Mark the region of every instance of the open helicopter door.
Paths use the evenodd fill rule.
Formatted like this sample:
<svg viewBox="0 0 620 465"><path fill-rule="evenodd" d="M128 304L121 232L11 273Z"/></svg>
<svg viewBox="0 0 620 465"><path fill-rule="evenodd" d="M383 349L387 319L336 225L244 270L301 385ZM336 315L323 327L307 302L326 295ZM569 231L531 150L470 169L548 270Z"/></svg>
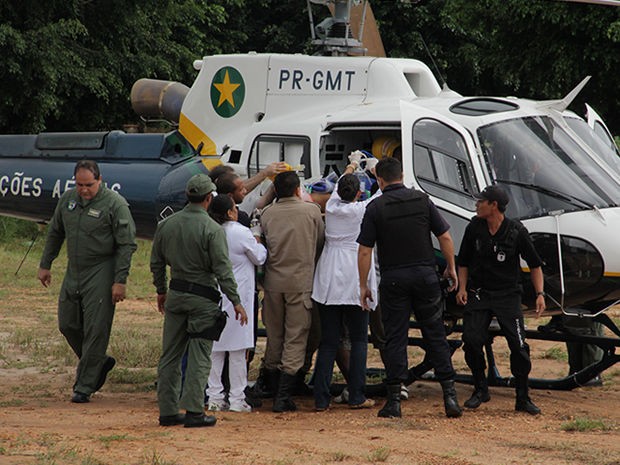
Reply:
<svg viewBox="0 0 620 465"><path fill-rule="evenodd" d="M483 187L490 183L490 178L484 174L481 161L470 133L461 125L450 119L414 104L402 100L400 104L401 120L402 157L405 185L413 186L429 194L445 218L450 223L452 236L458 251L465 228L475 213L475 200L473 195L481 191Z"/></svg>
<svg viewBox="0 0 620 465"><path fill-rule="evenodd" d="M592 107L586 104L586 114L588 125L594 130L595 134L603 140L605 144L612 148L613 151L620 156L620 151L616 144L614 139L611 133L602 119L596 112Z"/></svg>

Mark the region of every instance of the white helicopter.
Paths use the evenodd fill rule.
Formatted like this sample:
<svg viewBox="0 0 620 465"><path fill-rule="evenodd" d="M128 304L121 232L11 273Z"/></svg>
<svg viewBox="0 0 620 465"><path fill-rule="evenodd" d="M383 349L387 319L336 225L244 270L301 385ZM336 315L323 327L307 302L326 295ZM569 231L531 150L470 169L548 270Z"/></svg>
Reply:
<svg viewBox="0 0 620 465"><path fill-rule="evenodd" d="M352 1L312 0L312 3L331 4L335 16L320 23L315 41L326 47L328 56L258 54L209 56L193 63L199 73L180 111L179 132L204 155L218 155L241 174L251 176L273 161L283 161L302 168L299 174L308 184L333 172L340 174L346 165L349 152L362 148L377 157L398 156L403 164L406 184L428 193L449 222L458 249L464 228L475 212L474 194L491 184L500 184L511 196L507 214L524 222L545 262L545 286L556 310L593 318L620 301L620 258L614 232L620 230L620 156L603 122L589 109L591 123L604 130L598 132L566 108L587 82L587 78L562 100L542 102L512 97L465 97L439 85L430 69L419 60L341 55L362 50L362 44L348 32ZM618 361L611 347L607 364Z"/></svg>

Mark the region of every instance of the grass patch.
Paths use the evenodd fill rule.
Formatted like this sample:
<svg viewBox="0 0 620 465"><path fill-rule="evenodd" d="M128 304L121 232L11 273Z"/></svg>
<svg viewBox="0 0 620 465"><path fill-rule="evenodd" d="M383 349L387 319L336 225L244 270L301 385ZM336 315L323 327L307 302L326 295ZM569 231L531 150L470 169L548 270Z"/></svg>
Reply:
<svg viewBox="0 0 620 465"><path fill-rule="evenodd" d="M569 432L579 432L602 431L607 431L612 429L612 427L601 420L592 419L586 418L575 418L575 419L562 423L561 430Z"/></svg>
<svg viewBox="0 0 620 465"><path fill-rule="evenodd" d="M131 439L127 434L113 434L115 435L103 436L98 437L99 441L103 443L106 448L109 448L112 443L118 442Z"/></svg>
<svg viewBox="0 0 620 465"><path fill-rule="evenodd" d="M153 331L143 325L137 328L127 328L125 327L113 329L109 348L108 352L112 354L126 366L134 368L144 368L157 366L161 351L161 337L160 330Z"/></svg>
<svg viewBox="0 0 620 465"><path fill-rule="evenodd" d="M7 217L0 217L0 242L12 241L10 242L19 241L24 241L29 239L28 243L36 236L39 226L34 222ZM41 237L42 233L38 235Z"/></svg>
<svg viewBox="0 0 620 465"><path fill-rule="evenodd" d="M152 282L153 279L150 270L150 257L152 242L148 240L137 239L137 250L133 255L129 278L128 279L127 294L128 298L137 299L155 299L156 292Z"/></svg>
<svg viewBox="0 0 620 465"><path fill-rule="evenodd" d="M329 455L329 461L332 462L342 462L346 460L351 457L350 455L340 451L336 451L338 452L334 452Z"/></svg>
<svg viewBox="0 0 620 465"><path fill-rule="evenodd" d="M545 351L540 358L545 359L560 361L568 361L568 355L565 349L560 346L553 346Z"/></svg>
<svg viewBox="0 0 620 465"><path fill-rule="evenodd" d="M81 460L80 465L109 465L108 462L105 462L97 458L92 456L92 453L88 455L88 456Z"/></svg>
<svg viewBox="0 0 620 465"><path fill-rule="evenodd" d="M145 455L139 465L181 465L179 462L171 460L165 459L158 451L154 451L149 455Z"/></svg>
<svg viewBox="0 0 620 465"><path fill-rule="evenodd" d="M391 453L391 449L390 449L386 447L381 447L372 451L368 456L368 460L371 462L386 462L389 457Z"/></svg>
<svg viewBox="0 0 620 465"><path fill-rule="evenodd" d="M276 459L276 460L271 461L272 465L292 465L294 462L290 459Z"/></svg>
<svg viewBox="0 0 620 465"><path fill-rule="evenodd" d="M137 369L119 368L110 372L108 379L118 384L135 384L133 385L148 383L153 383L156 379L156 369L152 368L146 369Z"/></svg>
<svg viewBox="0 0 620 465"><path fill-rule="evenodd" d="M42 453L36 454L36 465L49 465L70 464L79 463L79 455L76 447L72 447L68 448L62 448L59 450L52 449Z"/></svg>
<svg viewBox="0 0 620 465"><path fill-rule="evenodd" d="M156 368L132 369L121 368L113 370L110 374L108 378L110 382L109 389L113 392L150 392L155 390L155 382L157 377Z"/></svg>
<svg viewBox="0 0 620 465"><path fill-rule="evenodd" d="M12 399L10 400L4 401L0 401L0 408L13 407L19 407L24 405L26 401L19 399Z"/></svg>
<svg viewBox="0 0 620 465"><path fill-rule="evenodd" d="M20 358L21 366L44 366L48 368L55 366L65 366L74 364L76 361L76 357L71 349L65 341L61 334L55 331L45 330L51 325L35 324L35 328L15 328L7 340L7 342L24 354L29 356L30 360ZM7 363L11 366L11 361Z"/></svg>

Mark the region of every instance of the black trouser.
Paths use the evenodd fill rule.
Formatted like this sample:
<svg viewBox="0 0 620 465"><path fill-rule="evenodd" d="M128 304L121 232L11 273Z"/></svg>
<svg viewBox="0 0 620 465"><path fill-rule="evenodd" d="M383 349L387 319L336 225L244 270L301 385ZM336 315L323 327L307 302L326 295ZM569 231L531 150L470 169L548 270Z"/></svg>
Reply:
<svg viewBox="0 0 620 465"><path fill-rule="evenodd" d="M379 295L386 341L384 352L387 384L394 384L405 382L408 377L408 367L407 352L410 314L413 310L416 319L420 325L428 356L434 368L436 377L440 380L453 379L455 375L451 360L451 354L442 317L442 297L437 274L433 266L418 266L405 269L382 272Z"/></svg>
<svg viewBox="0 0 620 465"><path fill-rule="evenodd" d="M506 338L510 351L510 358L511 372L515 378L527 378L531 368L531 364L528 345L525 341L525 333L520 294L496 292L493 296L482 291L477 294L473 292L469 292L467 305L464 312L463 346L466 362L474 375L484 373L486 366L483 348L488 339L488 328L493 316L495 316Z"/></svg>

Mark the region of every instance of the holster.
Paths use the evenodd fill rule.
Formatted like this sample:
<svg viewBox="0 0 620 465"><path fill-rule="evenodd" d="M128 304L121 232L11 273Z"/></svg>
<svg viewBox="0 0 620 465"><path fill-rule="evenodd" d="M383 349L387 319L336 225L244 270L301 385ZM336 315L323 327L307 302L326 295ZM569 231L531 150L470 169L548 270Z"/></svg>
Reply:
<svg viewBox="0 0 620 465"><path fill-rule="evenodd" d="M184 292L204 297L218 304L221 310L221 294L215 289L208 286L204 286L200 284L178 279L171 279L169 288L180 292ZM194 333L188 333L190 338L201 338L214 341L218 341L225 327L228 315L225 311L220 311L213 325L200 332Z"/></svg>
<svg viewBox="0 0 620 465"><path fill-rule="evenodd" d="M214 323L211 327L207 328L200 332L194 333L188 333L189 338L201 338L214 341L218 341L225 327L227 321L228 315L226 311L220 311L216 318Z"/></svg>

